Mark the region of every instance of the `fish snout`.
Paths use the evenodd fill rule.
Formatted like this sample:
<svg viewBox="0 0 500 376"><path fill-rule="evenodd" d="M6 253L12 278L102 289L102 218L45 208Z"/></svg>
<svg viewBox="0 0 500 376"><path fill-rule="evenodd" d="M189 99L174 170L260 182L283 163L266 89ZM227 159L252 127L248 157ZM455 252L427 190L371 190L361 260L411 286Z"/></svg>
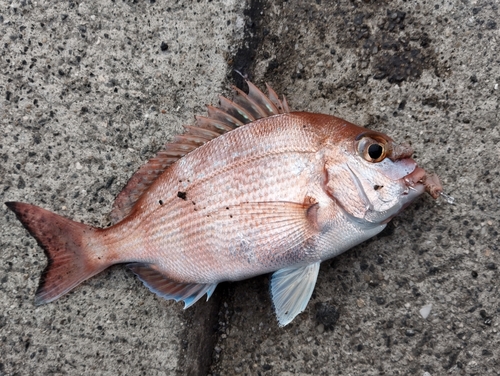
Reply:
<svg viewBox="0 0 500 376"><path fill-rule="evenodd" d="M388 158L394 162L398 160L409 158L413 155L414 151L410 144L406 143L399 144L391 141L387 145L388 151Z"/></svg>

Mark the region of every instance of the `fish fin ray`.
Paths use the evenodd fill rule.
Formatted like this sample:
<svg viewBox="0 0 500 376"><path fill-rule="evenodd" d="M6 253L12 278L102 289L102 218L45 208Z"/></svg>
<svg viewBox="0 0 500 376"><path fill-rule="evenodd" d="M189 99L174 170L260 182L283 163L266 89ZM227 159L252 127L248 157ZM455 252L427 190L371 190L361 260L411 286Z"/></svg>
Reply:
<svg viewBox="0 0 500 376"><path fill-rule="evenodd" d="M219 97L220 108L231 116L235 118L244 124L248 124L258 119L252 114L251 105L245 106L244 104L243 106L220 95Z"/></svg>
<svg viewBox="0 0 500 376"><path fill-rule="evenodd" d="M91 251L87 248L88 237L93 232L99 231L94 228L68 219L36 206L19 202L7 202L6 205L12 210L23 225L43 249L47 257L48 263L41 276L38 288L35 297L35 305L41 305L54 301L71 290L82 282L111 265L104 260L99 263L88 258L86 254Z"/></svg>
<svg viewBox="0 0 500 376"><path fill-rule="evenodd" d="M265 107L261 106L258 102L256 102L254 98L248 95L241 90L234 86L233 85L233 89L236 93L233 99L234 103L236 103L242 107L256 119L262 118L266 117L270 115Z"/></svg>
<svg viewBox="0 0 500 376"><path fill-rule="evenodd" d="M262 249L273 248L275 257L295 249L299 249L310 239L317 235L318 229L315 215L318 204L313 201L309 202L299 203L284 201L276 201L274 202L250 202L227 206L218 210L215 214L218 222L228 224L220 227L217 236L224 238L232 238L237 234L241 234L242 238L246 239Z"/></svg>
<svg viewBox="0 0 500 376"><path fill-rule="evenodd" d="M283 95L283 101L279 99L279 97L275 91L266 82L266 86L268 90L268 97L271 101L277 108L280 114L281 113L287 113L291 112L285 97Z"/></svg>
<svg viewBox="0 0 500 376"><path fill-rule="evenodd" d="M283 268L273 273L271 280L271 295L279 325L282 327L288 324L300 313L305 310L313 292L317 279L320 266L319 260L318 262L298 267Z"/></svg>
<svg viewBox="0 0 500 376"><path fill-rule="evenodd" d="M208 129L212 129L219 132L221 135L236 128L243 124L236 119L228 115L224 112L219 110L219 112L212 111L215 117L211 117L210 113L212 106L208 106L209 112L209 117L196 115L196 125Z"/></svg>
<svg viewBox="0 0 500 376"><path fill-rule="evenodd" d="M289 105L285 96L283 96L282 105L283 103L283 112L286 113L290 113L291 111L289 107Z"/></svg>
<svg viewBox="0 0 500 376"><path fill-rule="evenodd" d="M207 298L206 300L208 301L212 295L215 290L217 286L217 284L212 284L208 290L207 289L206 295L207 293Z"/></svg>
<svg viewBox="0 0 500 376"><path fill-rule="evenodd" d="M271 99L267 96L251 82L247 80L246 82L249 88L248 96L253 102L257 104L266 115L266 116L270 116L279 114L280 112L276 106Z"/></svg>
<svg viewBox="0 0 500 376"><path fill-rule="evenodd" d="M218 283L210 284L182 283L174 281L166 276L153 265L140 263L132 263L127 265L132 271L144 284L150 291L167 300L174 300L177 302L182 300L185 304L184 309L188 308L201 298L203 295L207 294L207 301L213 293Z"/></svg>
<svg viewBox="0 0 500 376"><path fill-rule="evenodd" d="M211 140L218 137L221 133L214 130L200 127L186 125L183 127L187 130L184 134L180 135L183 139L192 140L198 142L200 145L196 145L197 147Z"/></svg>
<svg viewBox="0 0 500 376"><path fill-rule="evenodd" d="M138 200L160 175L179 159L209 141L233 129L263 117L274 115L274 106L279 113L283 113L284 105L278 98L275 92L267 85L269 92L268 98L247 80L249 87L249 95L237 90L235 102L224 97L220 97L219 107L207 106L208 116L196 116L195 126L185 126L185 132L177 136L170 142L164 145L157 155L141 166L130 179L116 198L110 216L111 224L116 224L131 213ZM272 114L269 109L273 110Z"/></svg>

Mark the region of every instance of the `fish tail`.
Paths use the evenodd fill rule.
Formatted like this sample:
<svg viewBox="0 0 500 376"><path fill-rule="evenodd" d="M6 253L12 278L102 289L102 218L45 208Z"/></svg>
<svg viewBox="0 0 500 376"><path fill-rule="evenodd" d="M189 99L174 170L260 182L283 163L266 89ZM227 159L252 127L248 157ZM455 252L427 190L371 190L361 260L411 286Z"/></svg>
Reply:
<svg viewBox="0 0 500 376"><path fill-rule="evenodd" d="M48 263L41 276L38 289L35 298L35 304L40 305L48 303L57 299L87 279L108 267L110 263L105 261L103 246L94 240L100 230L68 219L36 206L19 202L6 202L5 204L12 210L23 225L43 249L48 259Z"/></svg>

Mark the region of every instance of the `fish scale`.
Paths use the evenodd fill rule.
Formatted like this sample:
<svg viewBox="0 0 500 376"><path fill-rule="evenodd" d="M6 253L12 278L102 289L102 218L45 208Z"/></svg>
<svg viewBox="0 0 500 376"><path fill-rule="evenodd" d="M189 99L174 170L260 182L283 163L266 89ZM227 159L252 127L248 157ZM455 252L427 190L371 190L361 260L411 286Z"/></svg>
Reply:
<svg viewBox="0 0 500 376"><path fill-rule="evenodd" d="M407 145L399 145L386 135L357 126L334 116L290 111L286 99L280 100L270 86L268 97L248 81L249 95L239 90L234 102L222 97L219 108L208 106L208 117L198 117L195 126L187 126L184 134L177 136L134 174L114 203L111 217L113 225L105 229L92 228L29 204L14 202L6 203L43 248L49 261L42 275L35 300L38 305L55 300L85 280L114 264L126 264L151 291L166 299L182 300L187 308L206 294L208 299L221 281L236 281L272 271L271 294L279 325L286 325L305 309L313 291L321 262L339 254L380 232L393 217L425 191L436 199L442 189L437 176L428 174L411 159L412 149Z"/></svg>

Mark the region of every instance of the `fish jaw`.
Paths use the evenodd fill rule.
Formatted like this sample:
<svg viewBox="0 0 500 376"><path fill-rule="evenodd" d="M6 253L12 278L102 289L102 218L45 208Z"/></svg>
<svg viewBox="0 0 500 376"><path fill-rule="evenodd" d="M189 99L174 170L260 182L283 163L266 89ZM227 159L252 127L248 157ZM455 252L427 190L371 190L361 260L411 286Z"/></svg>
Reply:
<svg viewBox="0 0 500 376"><path fill-rule="evenodd" d="M437 199L443 190L439 177L435 174L428 174L425 170L418 166L413 172L404 178L404 181L408 188L413 189L422 189L429 194L432 198Z"/></svg>
<svg viewBox="0 0 500 376"><path fill-rule="evenodd" d="M403 179L403 183L407 186L403 191L399 200L399 206L394 208L388 216L382 223L387 223L391 221L394 217L400 213L415 201L419 197L425 192L425 186L420 183L410 183L405 179Z"/></svg>
<svg viewBox="0 0 500 376"><path fill-rule="evenodd" d="M427 191L432 198L437 199L443 190L439 178L436 174L429 174L422 168L417 166L414 171L402 179L402 183L405 187L400 199L400 209L395 208L394 213L387 218L383 223L387 223L409 206L414 201Z"/></svg>

